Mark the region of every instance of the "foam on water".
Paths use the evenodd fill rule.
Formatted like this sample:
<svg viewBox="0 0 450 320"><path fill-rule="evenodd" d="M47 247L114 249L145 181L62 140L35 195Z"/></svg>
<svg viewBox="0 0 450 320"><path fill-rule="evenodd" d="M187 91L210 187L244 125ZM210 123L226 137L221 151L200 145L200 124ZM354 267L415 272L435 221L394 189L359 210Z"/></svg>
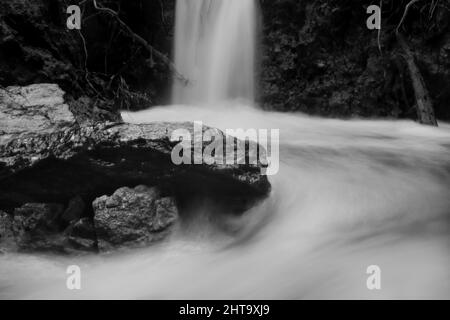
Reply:
<svg viewBox="0 0 450 320"><path fill-rule="evenodd" d="M184 215L172 236L167 241L148 248L95 256L69 257L7 254L0 256L0 298L183 298L187 299L346 298L450 298L450 126L442 123L439 129L423 126L410 121L338 120L314 118L299 114L266 112L241 104L253 102L256 27L258 14L255 0L177 0L175 62L180 72L190 80L187 86L178 80L174 83L174 102L182 105L166 106L135 113L123 112L124 121L139 123L158 121L198 121L222 129L280 129L280 169L278 174L269 178L274 190L266 200L239 217L232 217L218 210L214 203L196 203ZM369 291L366 287L366 267L377 264L382 270L382 291ZM66 288L66 267L73 264L81 266L82 291L71 291Z"/></svg>
<svg viewBox="0 0 450 320"><path fill-rule="evenodd" d="M167 106L137 113L123 113L124 119L133 122L202 120L205 124L222 128L280 128L280 172L270 178L273 188L270 197L238 218L221 218L223 223L234 226L231 233L211 222L209 218L218 215L213 204L199 204L191 209L198 212L191 221L184 222L169 240L154 247L107 255L67 258L51 256L5 255L0 257L0 298L14 298L264 298L450 298L449 270L450 254L450 144L450 126L442 123L440 128L425 127L409 121L329 120L300 115L261 111L247 106L231 105L211 112L205 107ZM65 269L70 263L82 267L82 291L68 291L65 286ZM375 264L382 268L382 291L369 291L366 287L366 267Z"/></svg>

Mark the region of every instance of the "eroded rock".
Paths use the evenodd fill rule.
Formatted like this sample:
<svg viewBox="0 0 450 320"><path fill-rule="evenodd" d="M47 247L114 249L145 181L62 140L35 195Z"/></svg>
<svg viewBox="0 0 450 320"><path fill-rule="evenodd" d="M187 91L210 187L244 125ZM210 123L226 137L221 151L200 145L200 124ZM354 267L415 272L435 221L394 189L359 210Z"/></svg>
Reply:
<svg viewBox="0 0 450 320"><path fill-rule="evenodd" d="M132 246L143 246L162 239L167 236L178 217L178 211L174 199L170 197L161 197L159 190L155 188L150 188L143 186L139 186L133 189L126 187L118 189L113 195L100 197L93 202L94 212L94 221L100 250L108 250L115 247Z"/></svg>
<svg viewBox="0 0 450 320"><path fill-rule="evenodd" d="M195 136L194 123L172 123L162 122L138 125L119 122L80 121L71 112L64 100L64 93L58 86L51 84L39 84L26 87L11 87L0 90L0 209L14 214L4 218L4 225L9 229L8 219L12 218L12 233L19 250L38 251L46 250L66 252L74 250L89 251L101 250L131 245L145 245L166 237L178 215L178 208L193 202L197 198L205 197L221 206L228 207L228 212L241 213L269 193L270 187L267 177L261 174L263 164L217 164L175 165L171 159L172 149L180 142L171 140L174 130L183 129ZM156 188L140 187L131 190L122 186L150 185ZM262 148L246 148L245 158L251 158L249 153ZM236 148L248 143L232 138ZM216 129L225 141L225 134ZM211 128L203 126L203 132ZM94 201L94 210L89 204ZM196 141L192 140L192 151Z"/></svg>
<svg viewBox="0 0 450 320"><path fill-rule="evenodd" d="M15 87L0 91L0 126L2 131L0 141L0 209L11 209L30 202L48 203L56 200L61 203L66 203L75 197L80 196L88 202L104 194L110 194L124 185L163 185L174 193L182 193L186 190L197 193L206 193L228 196L239 196L243 194L250 200L264 196L270 191L270 185L266 176L261 175L262 165L227 165L175 165L171 159L171 151L178 142L171 141L172 131L179 129L185 129L190 132L194 131L194 123L155 123L138 125L116 122L111 122L92 124L78 123L63 102L63 91L54 85L42 84L21 88ZM238 139L233 139L235 144L242 143Z"/></svg>
<svg viewBox="0 0 450 320"><path fill-rule="evenodd" d="M13 230L16 243L21 250L44 251L58 251L63 249L59 233L60 229L59 219L64 209L63 205L58 204L30 203L16 209L15 208L13 220Z"/></svg>
<svg viewBox="0 0 450 320"><path fill-rule="evenodd" d="M86 206L84 201L80 196L76 196L70 200L67 207L63 213L61 217L62 222L68 224L69 224L74 221L80 220L82 218L86 208Z"/></svg>
<svg viewBox="0 0 450 320"><path fill-rule="evenodd" d="M7 212L0 211L0 253L7 251L16 250L16 245L13 232L13 220L12 216L6 213Z"/></svg>
<svg viewBox="0 0 450 320"><path fill-rule="evenodd" d="M0 251L7 252L23 251L28 252L47 252L70 253L79 253L88 251L93 252L97 252L97 241L93 221L89 218L82 218L71 222L67 228L65 228L66 223L63 218L64 212L64 207L59 204L30 203L15 209L13 214L8 214L0 211Z"/></svg>
<svg viewBox="0 0 450 320"><path fill-rule="evenodd" d="M82 251L86 251L97 252L98 249L97 244L97 239L95 227L92 218L83 218L76 221L72 221L68 228L64 231L65 237L66 250Z"/></svg>

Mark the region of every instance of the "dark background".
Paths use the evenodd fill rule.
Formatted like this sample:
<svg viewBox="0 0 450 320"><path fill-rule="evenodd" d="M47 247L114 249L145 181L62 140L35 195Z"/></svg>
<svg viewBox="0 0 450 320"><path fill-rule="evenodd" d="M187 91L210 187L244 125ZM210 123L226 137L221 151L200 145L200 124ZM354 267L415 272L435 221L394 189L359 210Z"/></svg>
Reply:
<svg viewBox="0 0 450 320"><path fill-rule="evenodd" d="M145 39L154 50L145 47L120 25L115 16L96 10L91 1L39 0L0 0L0 86L21 85L43 82L57 82L66 92L72 111L90 116L109 117L119 108L140 109L153 105L169 103L171 73L167 65L156 53L172 55L174 16L174 0L98 0L99 5L113 9L135 34ZM298 110L310 114L338 117L361 117L416 118L414 91L395 37L395 30L409 1L397 0L382 0L383 14L380 41L382 52L377 47L378 30L368 30L366 8L372 4L380 5L380 1L342 0L260 0L262 16L261 49L258 101L263 108L285 111ZM412 6L401 30L415 54L417 63L432 97L437 119L450 120L450 6L448 1L421 0ZM80 31L66 29L66 8L72 4L79 4L82 9L82 27Z"/></svg>

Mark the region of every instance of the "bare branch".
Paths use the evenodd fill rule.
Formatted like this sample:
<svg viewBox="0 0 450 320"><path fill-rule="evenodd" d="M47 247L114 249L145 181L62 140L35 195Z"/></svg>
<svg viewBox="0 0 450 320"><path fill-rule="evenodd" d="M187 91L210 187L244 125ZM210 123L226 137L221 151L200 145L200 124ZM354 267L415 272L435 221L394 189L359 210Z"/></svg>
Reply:
<svg viewBox="0 0 450 320"><path fill-rule="evenodd" d="M88 77L89 75L88 66L87 68L88 55L88 51L87 51L85 38L81 31L79 29L78 32L81 38L83 45L84 52L85 56L84 63L85 75L85 79L88 84L91 88L97 95L98 96L100 95L98 91L95 88L90 81Z"/></svg>
<svg viewBox="0 0 450 320"><path fill-rule="evenodd" d="M411 0L406 6L402 17L396 29L396 34L398 34L401 27L406 17L411 6L421 0Z"/></svg>
<svg viewBox="0 0 450 320"><path fill-rule="evenodd" d="M377 38L378 48L381 56L383 55L381 43L381 26L380 24L378 31ZM383 0L380 0L380 10L382 13L383 7Z"/></svg>

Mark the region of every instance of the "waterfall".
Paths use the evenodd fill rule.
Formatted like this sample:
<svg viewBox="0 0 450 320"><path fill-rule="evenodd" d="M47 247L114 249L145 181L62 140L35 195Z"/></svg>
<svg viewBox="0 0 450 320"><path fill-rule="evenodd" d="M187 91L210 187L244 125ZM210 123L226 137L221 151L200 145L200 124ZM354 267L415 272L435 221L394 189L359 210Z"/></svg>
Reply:
<svg viewBox="0 0 450 320"><path fill-rule="evenodd" d="M257 7L255 0L177 0L176 11L175 42L175 64L179 72L188 80L187 84L178 79L174 79L173 92L173 104L212 104L226 100L241 99L251 103L254 99L254 83Z"/></svg>
<svg viewBox="0 0 450 320"><path fill-rule="evenodd" d="M222 130L229 128L283 128L280 146L280 169L277 175L269 177L273 190L270 197L241 216L221 215L214 203L197 203L184 216L183 224L168 241L147 248L125 251L110 255L63 257L36 255L0 255L0 299L20 298L97 299L285 299L450 299L450 257L450 144L450 125L442 123L439 128L424 126L408 121L339 120L315 118L293 113L268 112L253 108L229 104L226 109L184 105L154 107L148 110L123 114L125 122L147 123L155 121L191 121L197 119ZM82 290L66 290L66 267L74 264L82 267ZM368 290L366 268L375 264L382 268L382 290Z"/></svg>
<svg viewBox="0 0 450 320"><path fill-rule="evenodd" d="M218 106L225 100L243 99L252 102L254 93L254 74L257 7L256 0L177 0L175 54L175 62L179 72L190 80L187 86L176 80L173 87L173 105L153 107L142 111L121 113L125 123L150 123L156 121L200 121L224 131L228 128L282 129L280 137L280 169L277 175L269 177L272 187L270 196L241 215L222 214L215 203L194 201L180 217L180 225L168 239L148 248L125 250L109 255L56 256L40 254L0 254L0 299L258 299L450 299L450 124L441 123L439 127L423 126L412 121L323 119L296 113L266 111L238 103L227 103L227 108L204 108L207 104ZM80 265L82 290L68 290L64 283L68 280L66 270L69 265ZM382 269L382 290L368 290L366 269L374 264Z"/></svg>

